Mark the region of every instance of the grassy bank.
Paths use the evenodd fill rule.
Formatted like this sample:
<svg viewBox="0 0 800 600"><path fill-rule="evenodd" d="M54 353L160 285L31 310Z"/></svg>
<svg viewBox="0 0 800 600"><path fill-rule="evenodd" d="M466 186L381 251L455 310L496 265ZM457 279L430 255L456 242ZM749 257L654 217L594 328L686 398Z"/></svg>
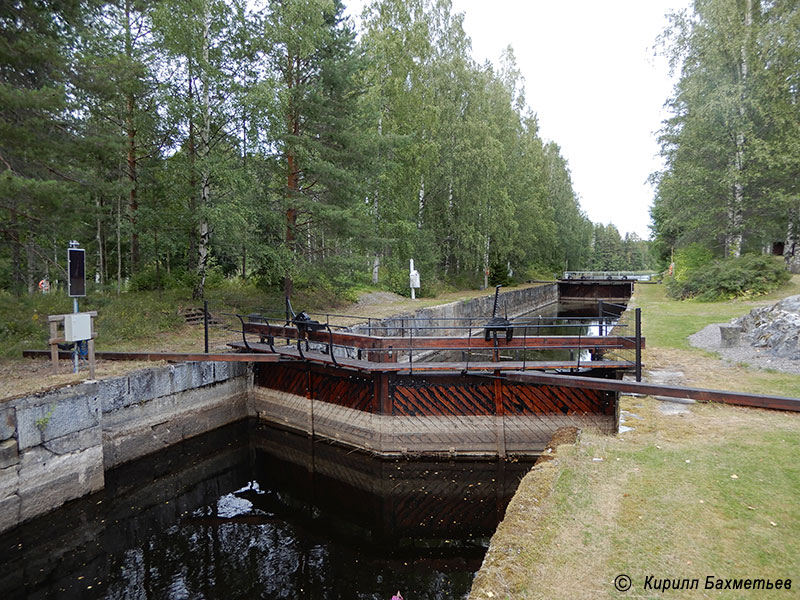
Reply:
<svg viewBox="0 0 800 600"><path fill-rule="evenodd" d="M650 347L687 350L691 349L687 338L709 324L724 322L747 313L753 308L774 303L782 298L800 293L800 276L795 275L787 285L767 295L748 300L737 300L722 302L701 302L693 300L677 301L670 299L666 296L666 285L637 285L633 305L643 308L643 332Z"/></svg>
<svg viewBox="0 0 800 600"><path fill-rule="evenodd" d="M622 408L636 414L634 430L614 438L585 432L577 446L561 446L558 459L527 476L492 541L491 550L473 588L471 598L549 599L572 598L657 598L664 597L793 598L800 581L793 582L794 591L720 593L702 590L707 574L722 578L796 578L800 568L800 467L796 458L800 440L800 416L716 405L694 405L683 415L663 415L656 399L624 399ZM658 578L700 579L700 590L662 592L644 589L646 576ZM620 573L631 577L633 588L626 593L616 591L613 581Z"/></svg>
<svg viewBox="0 0 800 600"><path fill-rule="evenodd" d="M469 598L550 599L571 598L796 598L800 584L800 495L800 415L719 405L692 404L678 409L654 399L623 397L620 405L632 430L613 438L585 431L577 445L560 447L557 459L536 468L525 477L492 541L491 548ZM682 372L688 385L800 396L800 376L753 370L741 365L724 365L715 355L691 348L685 338L711 323L726 321L782 297L800 293L800 279L796 276L789 286L759 300L717 303L677 302L666 299L662 286L638 286L635 304L643 308L643 327L648 346L644 356L646 369L662 369ZM792 590L704 590L706 576L724 579L754 578L793 579ZM665 579L698 580L698 589L659 591L652 584ZM633 587L624 593L615 588L614 579L622 573L630 577ZM644 587L650 575L650 590Z"/></svg>

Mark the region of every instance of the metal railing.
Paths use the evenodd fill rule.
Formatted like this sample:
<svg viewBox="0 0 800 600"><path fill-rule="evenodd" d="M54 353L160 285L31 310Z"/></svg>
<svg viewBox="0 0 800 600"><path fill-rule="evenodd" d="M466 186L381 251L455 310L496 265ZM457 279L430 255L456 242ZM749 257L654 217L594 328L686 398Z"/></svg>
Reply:
<svg viewBox="0 0 800 600"><path fill-rule="evenodd" d="M616 362L636 371L638 379L641 371L641 330L634 331L632 335L618 335L630 325L618 321L620 305L598 303L598 316L571 317L543 316L510 319L511 340L507 341L503 332L487 333L486 325L490 317L401 317L390 319L379 319L332 313L306 313L314 321L304 322L287 321L285 316L275 312L232 315L240 322L241 345L249 351L279 352L288 349L304 361L309 353L327 354L331 363L338 364L337 357L377 363L397 363L411 370L433 362L452 363L454 370L468 371L482 358L492 363L515 362L525 371L531 363L551 362L576 371L604 362L607 351L635 349L635 358L621 357ZM569 358L565 360L550 359L537 361L532 352L550 352L568 350ZM343 325L332 322L340 319L361 320L359 324ZM258 342L248 339L248 335L257 336ZM453 358L453 353L460 353L460 360Z"/></svg>
<svg viewBox="0 0 800 600"><path fill-rule="evenodd" d="M628 271L565 271L563 274L563 279L568 280L578 279L599 280L621 280L644 281L650 281L653 277L657 276L657 272L645 272L647 273Z"/></svg>

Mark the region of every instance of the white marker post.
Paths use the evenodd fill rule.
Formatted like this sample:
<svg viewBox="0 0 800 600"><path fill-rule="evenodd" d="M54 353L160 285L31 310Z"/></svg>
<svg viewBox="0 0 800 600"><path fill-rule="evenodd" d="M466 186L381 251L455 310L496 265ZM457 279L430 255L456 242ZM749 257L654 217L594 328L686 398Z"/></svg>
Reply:
<svg viewBox="0 0 800 600"><path fill-rule="evenodd" d="M418 289L420 288L420 276L418 271L414 267L414 260L410 258L410 277L411 299L415 301L415 288Z"/></svg>

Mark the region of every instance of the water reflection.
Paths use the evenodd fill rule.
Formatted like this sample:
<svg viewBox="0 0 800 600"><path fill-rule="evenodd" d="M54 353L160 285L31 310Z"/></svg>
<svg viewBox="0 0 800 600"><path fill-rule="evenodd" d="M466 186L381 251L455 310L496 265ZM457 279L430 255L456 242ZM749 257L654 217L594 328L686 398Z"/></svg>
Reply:
<svg viewBox="0 0 800 600"><path fill-rule="evenodd" d="M482 559L490 538L528 464L496 462L443 462L383 461L245 421L196 439L157 455L107 473L105 490L0 536L0 587L8 598L59 597L154 598L214 598L387 599L400 589L406 599L442 599L465 597Z"/></svg>

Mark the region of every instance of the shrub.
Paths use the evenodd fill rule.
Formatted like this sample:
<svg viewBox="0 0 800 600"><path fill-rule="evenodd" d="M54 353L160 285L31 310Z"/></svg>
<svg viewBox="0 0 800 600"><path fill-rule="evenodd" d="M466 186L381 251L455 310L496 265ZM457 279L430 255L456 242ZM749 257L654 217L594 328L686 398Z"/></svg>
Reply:
<svg viewBox="0 0 800 600"><path fill-rule="evenodd" d="M157 270L154 266L149 266L134 274L130 279L128 291L152 291L157 290L172 289L180 286L181 277L184 273L178 273L174 272L169 275L164 268Z"/></svg>
<svg viewBox="0 0 800 600"><path fill-rule="evenodd" d="M498 285L507 286L512 284L512 278L509 274L507 265L499 262L494 262L490 268L489 275L489 283L491 287Z"/></svg>
<svg viewBox="0 0 800 600"><path fill-rule="evenodd" d="M791 277L780 260L768 255L749 254L733 259L714 260L710 263L688 270L680 281L676 276L668 282L668 294L675 299L695 298L701 301L716 301L742 297L751 297L765 294L785 284Z"/></svg>
<svg viewBox="0 0 800 600"><path fill-rule="evenodd" d="M673 258L674 266L674 271L673 276L675 280L682 283L686 281L693 272L704 267L713 261L713 255L709 249L696 242L676 251Z"/></svg>

